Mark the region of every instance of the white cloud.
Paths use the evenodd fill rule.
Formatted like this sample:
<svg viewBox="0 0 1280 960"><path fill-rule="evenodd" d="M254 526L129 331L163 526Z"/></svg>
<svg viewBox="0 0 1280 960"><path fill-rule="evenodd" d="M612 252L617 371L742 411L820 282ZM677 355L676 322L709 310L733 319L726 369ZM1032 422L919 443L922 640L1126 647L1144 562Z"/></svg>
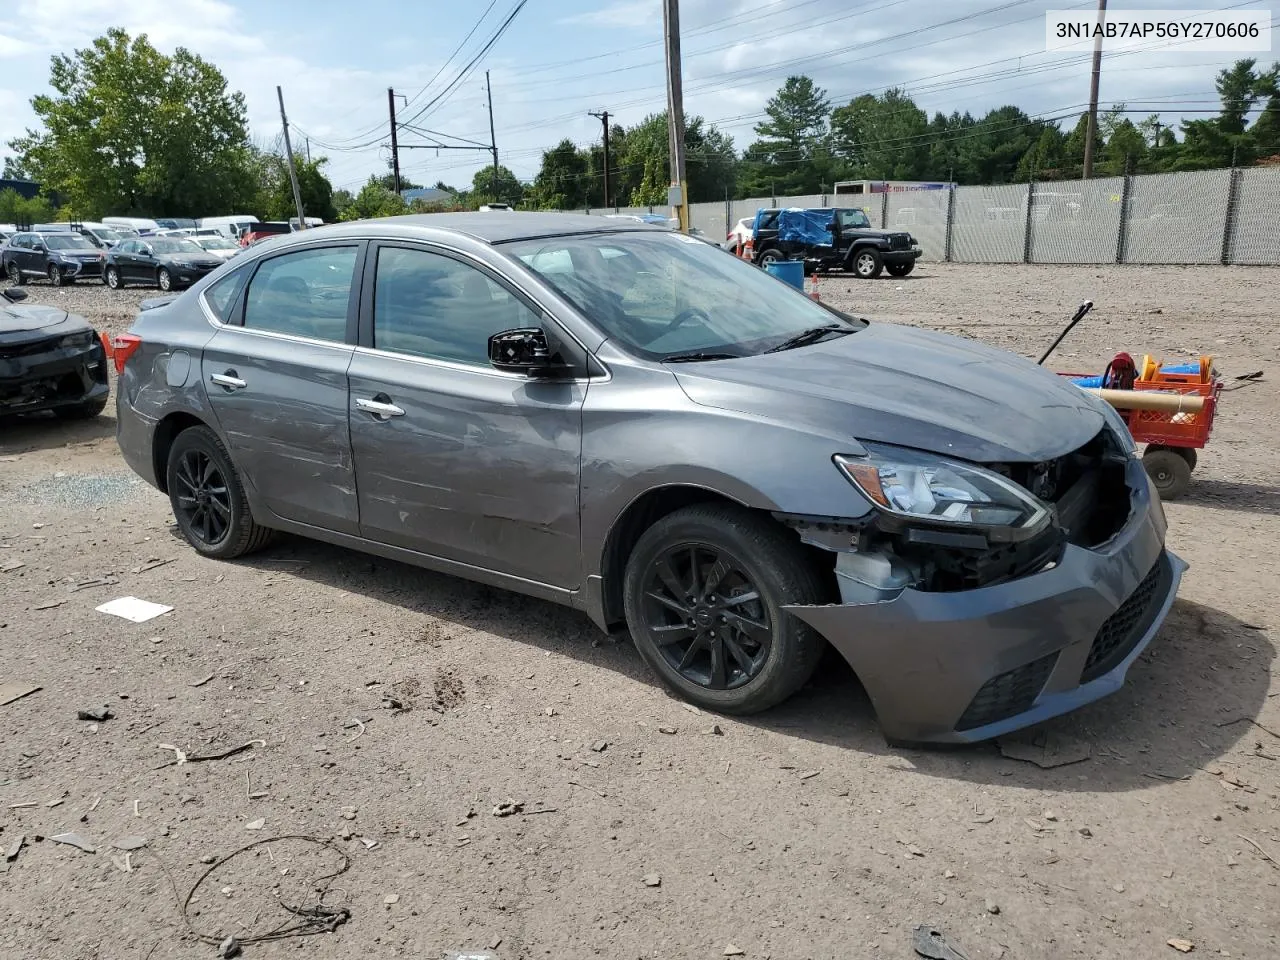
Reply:
<svg viewBox="0 0 1280 960"><path fill-rule="evenodd" d="M600 9L559 19L558 23L565 25L581 25L610 28L632 28L648 26L656 24L660 27L663 21L659 0L621 0Z"/></svg>

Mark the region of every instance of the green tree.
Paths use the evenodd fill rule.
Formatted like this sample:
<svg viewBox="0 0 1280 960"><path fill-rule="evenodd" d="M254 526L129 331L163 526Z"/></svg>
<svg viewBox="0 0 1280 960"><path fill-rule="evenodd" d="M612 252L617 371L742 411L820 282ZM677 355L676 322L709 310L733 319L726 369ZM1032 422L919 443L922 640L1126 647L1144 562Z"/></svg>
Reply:
<svg viewBox="0 0 1280 960"><path fill-rule="evenodd" d="M618 187L611 187L619 201L635 206L665 206L671 180L669 160L669 142L667 113L650 114L639 124L614 139L622 142L615 148L620 175ZM684 138L689 202L721 200L735 188L737 158L731 138L699 116L686 117Z"/></svg>
<svg viewBox="0 0 1280 960"><path fill-rule="evenodd" d="M524 187L511 170L500 164L495 170L492 165L487 165L476 172L473 178L472 188L467 197L469 204L472 208L491 202L501 202L515 206L520 203L524 195Z"/></svg>
<svg viewBox="0 0 1280 960"><path fill-rule="evenodd" d="M574 145L567 137L553 148L543 153L540 168L533 185L531 196L533 202L539 209L556 210L581 209L587 205L589 156Z"/></svg>
<svg viewBox="0 0 1280 960"><path fill-rule="evenodd" d="M3 179L20 180L29 180L30 178L24 164L21 159L13 155L5 156L4 162L3 171L0 175Z"/></svg>
<svg viewBox="0 0 1280 960"><path fill-rule="evenodd" d="M927 171L929 126L926 114L901 89L893 88L878 96L868 94L857 97L848 104L833 111L831 121L832 137L837 149L850 163L853 179L921 179Z"/></svg>
<svg viewBox="0 0 1280 960"><path fill-rule="evenodd" d="M830 106L826 91L816 86L808 76L796 75L787 78L782 86L768 101L765 108L766 118L753 128L758 138L744 153L740 190L745 195L761 195L765 193L813 193L825 189L826 174L823 169L831 167L831 153L828 141Z"/></svg>
<svg viewBox="0 0 1280 960"><path fill-rule="evenodd" d="M395 178L393 166L390 160L387 161L387 172L376 179L386 189L390 191L395 191ZM418 189L422 187L422 184L417 183L407 176L402 169L400 180L400 190Z"/></svg>
<svg viewBox="0 0 1280 960"><path fill-rule="evenodd" d="M1103 175L1123 175L1129 173L1135 173L1144 168L1149 149L1146 139L1138 128L1129 119L1124 119L1112 129L1101 152L1102 156L1100 171Z"/></svg>
<svg viewBox="0 0 1280 960"><path fill-rule="evenodd" d="M320 218L328 223L339 218L332 185L323 170L328 158L319 157L309 162L297 156L296 161L300 195L306 216ZM287 163L284 157L270 154L261 168L262 198L258 209L265 211L264 219L285 220L297 215Z"/></svg>
<svg viewBox="0 0 1280 960"><path fill-rule="evenodd" d="M336 219L341 220L347 219L344 215L346 211L354 201L354 196L348 189L338 189L333 192L332 199L336 214Z"/></svg>
<svg viewBox="0 0 1280 960"><path fill-rule="evenodd" d="M0 191L0 222L18 225L41 222L52 222L55 218L55 210L43 195L28 199L9 187Z"/></svg>
<svg viewBox="0 0 1280 960"><path fill-rule="evenodd" d="M348 221L401 215L410 211L408 205L402 197L384 185L380 176L372 176L365 185L340 214L340 219Z"/></svg>
<svg viewBox="0 0 1280 960"><path fill-rule="evenodd" d="M182 47L169 57L156 50L144 35L132 39L124 30L112 29L85 49L52 57L50 81L54 93L34 96L30 104L44 127L9 142L21 165L47 189L63 194L80 217L130 212L156 216L198 216L243 205L254 194L243 95L229 90L225 78L216 67Z"/></svg>
<svg viewBox="0 0 1280 960"><path fill-rule="evenodd" d="M1022 181L1034 179L1046 179L1060 176L1066 155L1066 138L1057 127L1048 127L1042 132L1039 140L1022 156L1017 169L1017 180Z"/></svg>

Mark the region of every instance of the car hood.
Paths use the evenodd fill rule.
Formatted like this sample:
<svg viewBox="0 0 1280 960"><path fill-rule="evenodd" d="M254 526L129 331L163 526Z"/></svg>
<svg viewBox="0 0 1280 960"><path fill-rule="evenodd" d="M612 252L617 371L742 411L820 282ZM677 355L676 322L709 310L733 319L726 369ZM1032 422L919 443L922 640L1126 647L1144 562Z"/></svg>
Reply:
<svg viewBox="0 0 1280 960"><path fill-rule="evenodd" d="M873 324L862 331L806 347L771 354L671 368L684 392L696 403L793 424L837 436L912 447L975 462L1041 462L1077 449L1098 434L1106 421L1094 401L1072 383L1016 355L958 337L888 324Z"/></svg>
<svg viewBox="0 0 1280 960"><path fill-rule="evenodd" d="M7 305L0 309L0 336L8 340L22 338L11 336L27 333L38 333L42 336L58 333L73 333L88 324L79 317L74 317L63 310L51 306L32 304L30 305ZM54 329L65 324L66 330Z"/></svg>

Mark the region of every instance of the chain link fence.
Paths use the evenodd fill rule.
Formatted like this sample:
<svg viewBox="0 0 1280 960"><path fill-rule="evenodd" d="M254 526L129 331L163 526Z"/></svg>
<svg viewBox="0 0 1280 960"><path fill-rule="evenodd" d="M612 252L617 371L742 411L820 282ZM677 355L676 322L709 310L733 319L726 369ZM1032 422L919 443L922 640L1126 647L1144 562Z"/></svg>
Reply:
<svg viewBox="0 0 1280 960"><path fill-rule="evenodd" d="M1251 168L988 186L963 186L948 190L919 190L855 196L819 195L752 198L690 205L690 223L710 239L722 242L739 219L752 219L760 208L856 206L864 210L874 228L909 231L920 243L923 260L967 263L1132 264L1221 264L1280 265L1280 167ZM616 213L671 215L668 207L620 208ZM588 210L599 215L614 211Z"/></svg>

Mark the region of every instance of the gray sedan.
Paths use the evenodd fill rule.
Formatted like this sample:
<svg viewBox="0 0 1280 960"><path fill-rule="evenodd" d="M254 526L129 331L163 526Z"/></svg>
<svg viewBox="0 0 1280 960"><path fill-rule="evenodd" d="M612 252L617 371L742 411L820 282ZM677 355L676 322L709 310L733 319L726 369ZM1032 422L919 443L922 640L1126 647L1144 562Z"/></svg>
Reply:
<svg viewBox="0 0 1280 960"><path fill-rule="evenodd" d="M119 445L134 471L169 495L183 535L202 555L231 559L261 547L279 529L577 607L605 630L625 625L654 673L677 694L707 709L744 715L777 705L809 680L829 643L853 666L890 741L979 741L1067 711L1116 690L1169 611L1185 564L1165 549L1165 517L1124 425L1110 407L1024 359L962 339L846 316L696 239L637 223L573 215L488 212L394 218L311 229L246 252L174 299L144 310L117 344Z"/></svg>

